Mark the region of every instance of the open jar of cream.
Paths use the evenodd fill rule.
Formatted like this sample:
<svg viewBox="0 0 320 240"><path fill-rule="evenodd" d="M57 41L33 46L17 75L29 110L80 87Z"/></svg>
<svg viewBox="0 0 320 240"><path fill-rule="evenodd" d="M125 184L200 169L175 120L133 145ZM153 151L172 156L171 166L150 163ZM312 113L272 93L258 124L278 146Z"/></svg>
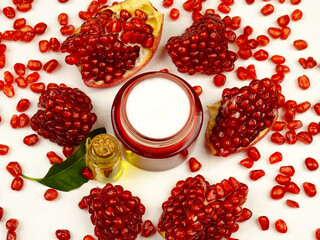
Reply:
<svg viewBox="0 0 320 240"><path fill-rule="evenodd" d="M134 77L124 84L117 94L112 105L111 114L113 128L116 136L123 145L123 157L134 165L145 170L158 171L170 169L182 163L190 154L192 145L197 138L201 129L203 120L203 112L201 103L199 98L191 86L185 81L179 77L169 73L159 72L149 72Z"/></svg>

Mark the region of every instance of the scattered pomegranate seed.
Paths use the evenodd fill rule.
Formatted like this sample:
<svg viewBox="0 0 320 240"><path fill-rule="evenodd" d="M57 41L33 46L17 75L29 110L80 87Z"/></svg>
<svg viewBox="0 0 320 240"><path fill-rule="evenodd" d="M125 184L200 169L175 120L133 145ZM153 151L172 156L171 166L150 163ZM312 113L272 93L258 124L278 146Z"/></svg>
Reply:
<svg viewBox="0 0 320 240"><path fill-rule="evenodd" d="M3 14L8 18L11 19L15 17L16 13L14 9L15 8L13 8L9 6L8 7L4 7L2 10Z"/></svg>
<svg viewBox="0 0 320 240"><path fill-rule="evenodd" d="M12 182L11 185L11 189L16 191L20 191L22 189L24 182L22 178L20 177L15 177Z"/></svg>
<svg viewBox="0 0 320 240"><path fill-rule="evenodd" d="M7 234L6 240L16 240L17 238L16 232L8 231Z"/></svg>
<svg viewBox="0 0 320 240"><path fill-rule="evenodd" d="M309 157L305 159L305 164L308 170L313 171L317 170L319 166L318 161L313 158Z"/></svg>
<svg viewBox="0 0 320 240"><path fill-rule="evenodd" d="M23 128L26 127L30 125L30 120L29 116L24 113L23 113L19 115L19 128Z"/></svg>
<svg viewBox="0 0 320 240"><path fill-rule="evenodd" d="M285 175L292 177L294 175L295 171L294 167L292 166L282 166L281 168L280 166L279 172Z"/></svg>
<svg viewBox="0 0 320 240"><path fill-rule="evenodd" d="M91 236L91 235L87 235L82 239L85 240L95 240L94 237Z"/></svg>
<svg viewBox="0 0 320 240"><path fill-rule="evenodd" d="M310 109L311 105L310 102L306 101L304 102L303 102L295 106L295 108L294 108L297 113L303 113Z"/></svg>
<svg viewBox="0 0 320 240"><path fill-rule="evenodd" d="M175 21L176 20L179 18L180 14L179 10L175 8L172 8L169 14L170 18Z"/></svg>
<svg viewBox="0 0 320 240"><path fill-rule="evenodd" d="M25 26L26 24L26 19L24 18L19 18L15 20L13 24L13 28L16 30L18 30Z"/></svg>
<svg viewBox="0 0 320 240"><path fill-rule="evenodd" d="M286 124L285 122L281 121L276 121L272 128L273 131L281 131L285 128Z"/></svg>
<svg viewBox="0 0 320 240"><path fill-rule="evenodd" d="M31 3L21 3L17 4L17 10L21 12L25 12L29 11L32 7Z"/></svg>
<svg viewBox="0 0 320 240"><path fill-rule="evenodd" d="M278 152L275 152L272 154L271 155L269 158L269 163L272 164L282 161L283 157L281 153L277 151Z"/></svg>
<svg viewBox="0 0 320 240"><path fill-rule="evenodd" d="M90 18L91 16L91 14L87 12L83 11L80 11L78 15L80 19L84 20L84 21Z"/></svg>
<svg viewBox="0 0 320 240"><path fill-rule="evenodd" d="M45 84L41 82L42 83L34 83L30 85L30 90L35 93L42 93L45 89Z"/></svg>
<svg viewBox="0 0 320 240"><path fill-rule="evenodd" d="M285 185L285 189L287 193L288 192L294 194L298 194L300 193L300 189L296 183L291 181Z"/></svg>
<svg viewBox="0 0 320 240"><path fill-rule="evenodd" d="M37 72L34 72L30 74L26 77L26 82L29 83L33 83L39 80L40 76L41 75Z"/></svg>
<svg viewBox="0 0 320 240"><path fill-rule="evenodd" d="M63 160L62 158L58 156L55 152L51 151L49 151L46 155L52 165L58 163L62 162Z"/></svg>
<svg viewBox="0 0 320 240"><path fill-rule="evenodd" d="M272 38L276 39L280 37L282 32L280 28L273 27L269 27L268 29L268 33Z"/></svg>
<svg viewBox="0 0 320 240"><path fill-rule="evenodd" d="M45 40L41 40L40 42L39 40L39 49L41 53L43 53L48 52L50 48L50 44L49 41Z"/></svg>
<svg viewBox="0 0 320 240"><path fill-rule="evenodd" d="M280 27L284 27L288 25L290 21L290 19L289 15L282 15L284 16L280 16L277 20L277 22Z"/></svg>
<svg viewBox="0 0 320 240"><path fill-rule="evenodd" d="M167 8L168 8L172 6L174 1L172 0L163 0L163 6Z"/></svg>
<svg viewBox="0 0 320 240"><path fill-rule="evenodd" d="M277 200L282 199L284 197L286 190L285 192L285 188L279 185L277 185L273 187L270 193L271 198Z"/></svg>
<svg viewBox="0 0 320 240"><path fill-rule="evenodd" d="M72 25L68 25L66 26L62 26L60 29L60 33L64 36L68 36L74 33L75 31L75 27Z"/></svg>
<svg viewBox="0 0 320 240"><path fill-rule="evenodd" d="M51 73L57 69L60 65L57 60L53 59L49 60L43 67L43 68L47 73Z"/></svg>
<svg viewBox="0 0 320 240"><path fill-rule="evenodd" d="M11 117L10 124L13 129L19 128L20 124L18 115L16 114L15 114Z"/></svg>
<svg viewBox="0 0 320 240"><path fill-rule="evenodd" d="M5 71L4 74L4 79L5 83L10 84L12 84L14 80L14 77L11 72L7 71Z"/></svg>
<svg viewBox="0 0 320 240"><path fill-rule="evenodd" d="M241 165L247 168L251 168L253 166L254 162L251 158L246 158L242 160L238 163Z"/></svg>
<svg viewBox="0 0 320 240"><path fill-rule="evenodd" d="M299 208L299 206L298 202L291 200L287 199L289 200L286 200L286 205L292 208Z"/></svg>
<svg viewBox="0 0 320 240"><path fill-rule="evenodd" d="M55 234L57 238L57 239L62 240L69 240L71 237L69 230L63 229L59 230L56 230Z"/></svg>
<svg viewBox="0 0 320 240"><path fill-rule="evenodd" d="M58 16L58 21L61 26L65 26L68 25L68 21L69 19L68 14L64 13L60 13Z"/></svg>
<svg viewBox="0 0 320 240"><path fill-rule="evenodd" d="M63 149L63 153L66 158L70 157L73 153L74 151L74 147L68 146L64 146Z"/></svg>
<svg viewBox="0 0 320 240"><path fill-rule="evenodd" d="M52 201L56 199L58 197L58 193L57 190L53 189L48 189L44 194L44 198L48 201Z"/></svg>
<svg viewBox="0 0 320 240"><path fill-rule="evenodd" d="M249 176L251 180L255 181L259 179L264 176L265 176L265 172L262 170L252 170L251 172L250 170Z"/></svg>
<svg viewBox="0 0 320 240"><path fill-rule="evenodd" d="M274 6L271 4L266 4L265 7L264 5L260 11L262 14L262 15L267 16L273 13L274 11Z"/></svg>
<svg viewBox="0 0 320 240"><path fill-rule="evenodd" d="M268 52L262 49L261 49L257 51L253 54L253 57L258 61L263 61L267 59L268 59L269 54L268 53Z"/></svg>
<svg viewBox="0 0 320 240"><path fill-rule="evenodd" d="M288 229L287 230L287 226L285 222L281 219L280 219L276 221L275 224L275 229L280 233L286 233Z"/></svg>
<svg viewBox="0 0 320 240"><path fill-rule="evenodd" d="M9 151L9 147L7 145L1 144L0 145L0 155L6 155Z"/></svg>
<svg viewBox="0 0 320 240"><path fill-rule="evenodd" d="M17 103L16 109L18 112L22 112L26 111L29 107L30 105L30 101L27 99L21 99L20 101L19 99L18 105Z"/></svg>
<svg viewBox="0 0 320 240"><path fill-rule="evenodd" d="M1 55L0 56L0 70L2 67L3 69L6 63L6 56L7 55L3 54Z"/></svg>
<svg viewBox="0 0 320 240"><path fill-rule="evenodd" d="M269 229L269 221L268 217L264 216L260 216L258 219L258 220L261 230L265 231Z"/></svg>
<svg viewBox="0 0 320 240"><path fill-rule="evenodd" d="M317 193L316 186L313 184L309 182L304 182L303 184L303 188L307 196L312 197L314 197Z"/></svg>
<svg viewBox="0 0 320 240"><path fill-rule="evenodd" d="M220 4L219 4L217 9L218 9L219 12L226 14L230 13L231 9L228 5L222 3Z"/></svg>
<svg viewBox="0 0 320 240"><path fill-rule="evenodd" d="M243 210L238 220L236 221L239 222L244 222L248 220L252 217L252 212L251 210L247 208L243 208Z"/></svg>
<svg viewBox="0 0 320 240"><path fill-rule="evenodd" d="M301 133L300 131L297 135L297 140L305 144L311 144L312 140L313 142L313 138L312 136L309 132L303 131Z"/></svg>
<svg viewBox="0 0 320 240"><path fill-rule="evenodd" d="M9 162L6 167L6 170L14 177L19 177L22 173L22 169L19 163L17 162Z"/></svg>
<svg viewBox="0 0 320 240"><path fill-rule="evenodd" d="M15 80L16 83L18 87L22 88L26 88L28 85L28 83L25 77L17 77Z"/></svg>
<svg viewBox="0 0 320 240"><path fill-rule="evenodd" d="M261 46L265 46L269 44L270 40L266 35L261 35L257 36L257 39L256 39L260 47Z"/></svg>
<svg viewBox="0 0 320 240"><path fill-rule="evenodd" d="M202 166L201 163L195 158L193 157L189 159L188 164L189 168L191 172L196 172L200 170Z"/></svg>
<svg viewBox="0 0 320 240"><path fill-rule="evenodd" d="M303 50L307 48L308 47L308 43L304 40L299 39L301 40L296 40L293 42L293 46L298 50Z"/></svg>
<svg viewBox="0 0 320 240"><path fill-rule="evenodd" d="M250 158L254 161L255 161L259 160L261 156L260 153L256 147L250 147L247 151L247 156Z"/></svg>
<svg viewBox="0 0 320 240"><path fill-rule="evenodd" d="M4 84L3 89L4 94L8 97L11 98L15 95L15 92L13 86L10 84Z"/></svg>
<svg viewBox="0 0 320 240"><path fill-rule="evenodd" d="M193 86L193 88L197 95L200 96L201 95L203 91L201 86L197 85L198 86Z"/></svg>
<svg viewBox="0 0 320 240"><path fill-rule="evenodd" d="M286 60L285 57L278 55L274 55L270 58L271 60L274 64L283 64L285 61Z"/></svg>
<svg viewBox="0 0 320 240"><path fill-rule="evenodd" d="M59 52L60 51L60 47L61 45L58 39L54 37L49 39L50 49L55 52Z"/></svg>
<svg viewBox="0 0 320 240"><path fill-rule="evenodd" d="M213 82L215 86L220 87L225 85L226 81L226 76L223 74L216 74L213 79Z"/></svg>
<svg viewBox="0 0 320 240"><path fill-rule="evenodd" d="M32 135L25 136L23 140L24 144L29 145L27 146L32 146L36 144L39 140L39 138L37 134L30 134Z"/></svg>
<svg viewBox="0 0 320 240"><path fill-rule="evenodd" d="M320 240L320 228L318 228L315 232L315 236L317 240Z"/></svg>
<svg viewBox="0 0 320 240"><path fill-rule="evenodd" d="M156 230L156 229L153 224L150 220L146 220L142 225L142 227L141 236L145 237L149 237L155 234Z"/></svg>
<svg viewBox="0 0 320 240"><path fill-rule="evenodd" d="M287 128L291 130L295 130L301 128L303 125L301 121L299 120L295 120L291 122L290 121L287 125Z"/></svg>
<svg viewBox="0 0 320 240"><path fill-rule="evenodd" d="M312 136L313 134L313 136L318 134L319 132L319 124L315 122L311 122L308 126L308 131Z"/></svg>
<svg viewBox="0 0 320 240"><path fill-rule="evenodd" d="M297 9L293 11L291 15L291 19L294 21L298 21L302 18L303 14L301 10Z"/></svg>
<svg viewBox="0 0 320 240"><path fill-rule="evenodd" d="M291 4L293 5L297 5L301 3L301 0L290 0Z"/></svg>
<svg viewBox="0 0 320 240"><path fill-rule="evenodd" d="M278 184L283 185L285 185L291 181L291 177L289 176L284 175L280 174L278 174L275 178L275 180Z"/></svg>
<svg viewBox="0 0 320 240"><path fill-rule="evenodd" d="M18 228L19 222L17 219L13 218L12 218L8 220L7 219L6 226L7 230L10 231L14 232Z"/></svg>
<svg viewBox="0 0 320 240"><path fill-rule="evenodd" d="M310 86L310 82L309 78L305 75L298 77L298 86L303 90L305 90L309 88Z"/></svg>
<svg viewBox="0 0 320 240"><path fill-rule="evenodd" d="M24 76L25 74L25 65L21 63L16 63L15 65L14 63L14 67L15 73L19 76Z"/></svg>
<svg viewBox="0 0 320 240"><path fill-rule="evenodd" d="M285 143L285 139L283 135L281 133L277 132L276 132L272 134L271 137L271 141L276 144L281 145Z"/></svg>
<svg viewBox="0 0 320 240"><path fill-rule="evenodd" d="M88 167L83 167L81 170L81 175L85 178L89 180L93 180L94 178L94 176L90 168Z"/></svg>
<svg viewBox="0 0 320 240"><path fill-rule="evenodd" d="M4 210L1 206L0 208L0 221L1 221L4 215Z"/></svg>
<svg viewBox="0 0 320 240"><path fill-rule="evenodd" d="M44 33L45 33L45 32L47 28L47 24L46 24L42 22L38 23L34 26L34 32L36 35L40 35Z"/></svg>

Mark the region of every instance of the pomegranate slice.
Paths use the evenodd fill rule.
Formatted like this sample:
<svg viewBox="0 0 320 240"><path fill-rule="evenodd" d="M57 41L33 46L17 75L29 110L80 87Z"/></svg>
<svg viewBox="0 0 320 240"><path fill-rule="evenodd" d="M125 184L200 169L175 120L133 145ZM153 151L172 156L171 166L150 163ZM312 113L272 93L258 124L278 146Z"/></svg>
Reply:
<svg viewBox="0 0 320 240"><path fill-rule="evenodd" d="M127 0L109 7L101 9L95 16L89 19L72 35L67 38L62 45L61 51L70 53L66 58L67 64L74 64L79 68L84 82L87 86L97 88L104 88L112 86L124 81L129 78L143 68L151 59L158 47L161 37L163 21L163 14L157 11L148 0Z"/></svg>
<svg viewBox="0 0 320 240"><path fill-rule="evenodd" d="M185 180L178 181L176 185L171 192L171 196L163 203L162 207L163 211L157 227L158 232L166 239L223 239L229 239L233 231L237 226L237 222L246 220L249 216L250 211L243 209L242 205L246 202L248 187L244 184L239 182L234 178L230 177L228 180L224 180L220 183L210 186L203 176L199 175L194 177L190 177Z"/></svg>
<svg viewBox="0 0 320 240"><path fill-rule="evenodd" d="M279 103L278 105L279 93L275 90L275 86L270 79L264 79L262 80L254 80L250 82L249 86L245 86L239 89L240 88L225 89L222 95L222 100L209 107L208 106L211 116L206 133L206 145L211 151L212 155L221 156L225 157L231 154L248 149L250 147L266 135L276 121L278 114Z"/></svg>

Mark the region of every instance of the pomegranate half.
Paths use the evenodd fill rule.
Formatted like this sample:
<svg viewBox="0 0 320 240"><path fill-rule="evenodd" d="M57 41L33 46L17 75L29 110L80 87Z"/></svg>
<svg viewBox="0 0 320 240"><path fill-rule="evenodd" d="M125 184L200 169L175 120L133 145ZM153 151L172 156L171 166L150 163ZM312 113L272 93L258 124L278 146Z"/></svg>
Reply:
<svg viewBox="0 0 320 240"><path fill-rule="evenodd" d="M261 80L252 80L249 85L241 88L234 87L230 89L228 88L223 91L222 100L208 107L211 116L206 131L206 145L210 150L212 155L225 157L231 154L247 149L252 146L268 133L278 117L279 99L279 94L271 80L266 78Z"/></svg>
<svg viewBox="0 0 320 240"><path fill-rule="evenodd" d="M158 47L162 33L163 19L163 14L157 11L148 0L126 0L110 7L103 8L91 18L84 22L80 28L72 35L67 38L62 44L61 51L70 53L65 60L68 64L77 66L81 73L83 81L87 86L97 88L104 88L112 86L124 81L129 78L143 68L151 59Z"/></svg>

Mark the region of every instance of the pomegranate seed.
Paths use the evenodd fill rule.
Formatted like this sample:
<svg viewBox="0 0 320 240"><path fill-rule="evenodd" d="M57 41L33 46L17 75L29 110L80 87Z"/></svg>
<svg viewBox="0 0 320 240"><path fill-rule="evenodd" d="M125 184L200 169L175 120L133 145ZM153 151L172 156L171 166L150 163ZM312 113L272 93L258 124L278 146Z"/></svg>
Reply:
<svg viewBox="0 0 320 240"><path fill-rule="evenodd" d="M283 198L285 194L285 190L284 187L280 186L281 185L277 185L273 187L270 193L271 198L275 200L278 200Z"/></svg>
<svg viewBox="0 0 320 240"><path fill-rule="evenodd" d="M25 74L25 65L21 63L17 63L15 64L14 65L14 69L17 75L20 76L24 76Z"/></svg>
<svg viewBox="0 0 320 240"><path fill-rule="evenodd" d="M294 167L292 166L282 166L281 168L280 166L279 172L285 175L292 177L294 175L295 171Z"/></svg>
<svg viewBox="0 0 320 240"><path fill-rule="evenodd" d="M91 16L91 14L87 12L83 11L80 11L78 15L80 19L84 20L84 21L89 19Z"/></svg>
<svg viewBox="0 0 320 240"><path fill-rule="evenodd" d="M82 239L85 240L95 240L91 235L87 235Z"/></svg>
<svg viewBox="0 0 320 240"><path fill-rule="evenodd" d="M232 17L230 26L229 27L234 30L238 29L240 27L241 21L241 17L237 16L233 17Z"/></svg>
<svg viewBox="0 0 320 240"><path fill-rule="evenodd" d="M20 124L18 115L14 114L11 118L10 123L11 127L14 129L19 128Z"/></svg>
<svg viewBox="0 0 320 240"><path fill-rule="evenodd" d="M281 145L285 143L285 139L283 135L281 133L277 132L276 132L272 134L271 137L271 141L276 144Z"/></svg>
<svg viewBox="0 0 320 240"><path fill-rule="evenodd" d="M60 45L61 45L58 39L54 37L52 39L51 37L49 41L51 50L55 52L59 52L60 50Z"/></svg>
<svg viewBox="0 0 320 240"><path fill-rule="evenodd" d="M32 134L30 135L29 135L25 137L24 138L23 140L24 144L29 145L27 146L32 146L36 144L39 140L39 138L37 134Z"/></svg>
<svg viewBox="0 0 320 240"><path fill-rule="evenodd" d="M5 44L0 44L0 55L2 55L6 52L7 48ZM0 39L1 41L1 37L0 35Z"/></svg>
<svg viewBox="0 0 320 240"><path fill-rule="evenodd" d="M217 6L219 7L217 8L219 12L226 14L230 13L231 9L228 5L221 3Z"/></svg>
<svg viewBox="0 0 320 240"><path fill-rule="evenodd" d="M46 154L46 155L52 165L56 163L59 163L63 161L64 160L55 153L56 152L50 151Z"/></svg>
<svg viewBox="0 0 320 240"><path fill-rule="evenodd" d="M280 233L286 233L287 231L287 226L285 222L281 219L278 219L275 223L275 229Z"/></svg>
<svg viewBox="0 0 320 240"><path fill-rule="evenodd" d="M170 18L173 20L177 20L179 18L180 14L179 10L175 8L172 8L169 14Z"/></svg>
<svg viewBox="0 0 320 240"><path fill-rule="evenodd" d="M261 230L265 231L269 229L269 221L268 217L264 216L260 216L258 219L258 220Z"/></svg>
<svg viewBox="0 0 320 240"><path fill-rule="evenodd" d="M7 71L5 71L4 74L4 81L8 84L12 84L14 80L14 77L11 72Z"/></svg>
<svg viewBox="0 0 320 240"><path fill-rule="evenodd" d="M309 132L303 131L301 133L300 131L297 135L297 137L298 141L299 141L305 144L311 144L312 140L313 142L313 138L312 136Z"/></svg>
<svg viewBox="0 0 320 240"><path fill-rule="evenodd" d="M305 159L305 164L308 170L313 171L317 170L319 166L318 162L313 158L309 157Z"/></svg>
<svg viewBox="0 0 320 240"><path fill-rule="evenodd" d="M30 120L29 116L24 113L23 113L19 115L19 127L22 128L26 127L30 125Z"/></svg>
<svg viewBox="0 0 320 240"><path fill-rule="evenodd" d="M45 40L41 40L40 42L39 40L39 48L40 52L44 53L49 51L50 47L50 45L49 41Z"/></svg>
<svg viewBox="0 0 320 240"><path fill-rule="evenodd" d="M14 232L8 231L7 234L6 240L16 240L17 238L16 232Z"/></svg>
<svg viewBox="0 0 320 240"><path fill-rule="evenodd" d="M296 113L296 111L292 109L285 111L283 118L287 123L290 122L292 122L294 120Z"/></svg>
<svg viewBox="0 0 320 240"><path fill-rule="evenodd" d="M26 111L29 107L30 105L30 101L27 99L21 99L20 101L19 99L18 105L17 103L16 109L18 112L22 112Z"/></svg>
<svg viewBox="0 0 320 240"><path fill-rule="evenodd" d="M317 240L320 240L320 228L318 228L315 232L315 236Z"/></svg>
<svg viewBox="0 0 320 240"><path fill-rule="evenodd" d="M7 55L3 54L1 55L0 56L0 69L4 67L6 62L6 56Z"/></svg>
<svg viewBox="0 0 320 240"><path fill-rule="evenodd" d="M307 63L307 67L311 69L315 67L316 65L317 67L317 62L315 61L313 57L308 57L306 61Z"/></svg>
<svg viewBox="0 0 320 240"><path fill-rule="evenodd" d="M253 166L254 162L251 158L246 158L242 160L238 163L241 165L249 169L250 168Z"/></svg>
<svg viewBox="0 0 320 240"><path fill-rule="evenodd" d="M287 193L288 192L294 194L298 194L300 193L300 189L297 185L297 184L291 181L285 185L285 189Z"/></svg>
<svg viewBox="0 0 320 240"><path fill-rule="evenodd" d="M45 84L43 83L34 83L30 85L30 90L35 93L42 93L45 89Z"/></svg>
<svg viewBox="0 0 320 240"><path fill-rule="evenodd" d="M44 198L48 201L52 201L56 199L58 196L58 192L54 189L48 189L44 194Z"/></svg>
<svg viewBox="0 0 320 240"><path fill-rule="evenodd" d="M298 113L303 113L310 109L311 105L310 102L306 101L304 102L303 102L295 106L295 111Z"/></svg>
<svg viewBox="0 0 320 240"><path fill-rule="evenodd" d="M247 156L250 158L254 161L255 161L259 160L261 156L260 153L256 147L250 147L247 151Z"/></svg>
<svg viewBox="0 0 320 240"><path fill-rule="evenodd" d="M9 84L4 84L3 89L4 94L8 97L11 98L15 95L15 92L13 86Z"/></svg>
<svg viewBox="0 0 320 240"><path fill-rule="evenodd" d="M72 25L66 25L68 26L64 26L60 28L60 33L64 36L68 36L74 33L75 31L75 27Z"/></svg>
<svg viewBox="0 0 320 240"><path fill-rule="evenodd" d="M262 14L262 15L266 16L272 14L274 11L274 6L271 4L266 4L265 7L264 5L260 11Z"/></svg>
<svg viewBox="0 0 320 240"><path fill-rule="evenodd" d="M308 67L307 60L304 58L299 58L299 60L298 60L301 66L305 69L309 68Z"/></svg>
<svg viewBox="0 0 320 240"><path fill-rule="evenodd" d="M167 8L171 7L173 4L173 0L163 0L163 6Z"/></svg>
<svg viewBox="0 0 320 240"><path fill-rule="evenodd" d="M285 61L285 57L278 55L274 55L270 58L273 63L278 64L283 64Z"/></svg>
<svg viewBox="0 0 320 240"><path fill-rule="evenodd" d="M248 77L248 78L252 80L257 79L257 77L255 67L253 64L251 64L247 66L246 70Z"/></svg>
<svg viewBox="0 0 320 240"><path fill-rule="evenodd" d="M85 178L89 180L93 180L94 178L94 176L90 168L88 167L83 167L81 170L81 175Z"/></svg>
<svg viewBox="0 0 320 240"><path fill-rule="evenodd" d="M59 3L65 3L69 1L70 0L58 0Z"/></svg>
<svg viewBox="0 0 320 240"><path fill-rule="evenodd" d="M12 232L16 231L17 228L19 224L19 221L16 219L14 218L10 218L12 219L7 220L6 225L6 227L8 231L12 231Z"/></svg>
<svg viewBox="0 0 320 240"><path fill-rule="evenodd" d="M299 206L298 202L291 200L287 199L289 200L286 200L286 205L292 208L299 208Z"/></svg>
<svg viewBox="0 0 320 240"><path fill-rule="evenodd" d="M66 26L68 23L68 19L69 21L68 16L68 14L64 13L60 13L58 16L58 21L61 26Z"/></svg>
<svg viewBox="0 0 320 240"><path fill-rule="evenodd" d="M199 19L203 17L203 16L200 12L196 11L193 11L192 14L192 20L195 22L199 20ZM237 36L231 36L235 38ZM230 31L229 31L227 32L232 32Z"/></svg>
<svg viewBox="0 0 320 240"><path fill-rule="evenodd" d="M26 82L29 83L33 83L39 80L40 76L41 75L37 72L34 72L30 74L26 77Z"/></svg>
<svg viewBox="0 0 320 240"><path fill-rule="evenodd" d="M68 146L64 146L63 149L63 153L66 158L68 158L72 155L74 151L74 147Z"/></svg>
<svg viewBox="0 0 320 240"><path fill-rule="evenodd" d="M22 28L22 27L26 25L26 19L24 18L19 18L15 20L13 24L13 28L16 30L18 30Z"/></svg>
<svg viewBox="0 0 320 240"><path fill-rule="evenodd" d="M149 237L155 234L156 230L156 229L153 224L150 220L146 220L142 225L142 227L141 236L145 237Z"/></svg>
<svg viewBox="0 0 320 240"><path fill-rule="evenodd" d="M283 27L281 30L280 39L284 40L288 38L291 33L291 29L290 28L286 26L287 27Z"/></svg>
<svg viewBox="0 0 320 240"><path fill-rule="evenodd" d="M317 193L316 186L313 184L309 182L304 182L303 184L303 188L305 192L305 194L309 197L314 197Z"/></svg>
<svg viewBox="0 0 320 240"><path fill-rule="evenodd" d="M17 10L21 12L25 12L29 11L32 7L31 3L19 3L17 6Z"/></svg>
<svg viewBox="0 0 320 240"><path fill-rule="evenodd" d="M250 26L246 26L245 28L244 26L243 33L244 35L249 36L252 34L253 30L254 29Z"/></svg>
<svg viewBox="0 0 320 240"><path fill-rule="evenodd" d="M280 37L282 32L280 28L273 27L269 27L268 29L268 33L272 38L276 39Z"/></svg>
<svg viewBox="0 0 320 240"><path fill-rule="evenodd" d="M203 91L201 86L197 85L199 86L193 86L193 88L197 95L200 96L201 95Z"/></svg>
<svg viewBox="0 0 320 240"><path fill-rule="evenodd" d="M297 135L295 131L294 130L290 130L286 132L286 140L288 144L295 144L297 141Z"/></svg>
<svg viewBox="0 0 320 240"><path fill-rule="evenodd" d="M69 230L61 229L63 230L56 230L56 234L55 232L57 239L62 240L69 240L71 237Z"/></svg>
<svg viewBox="0 0 320 240"><path fill-rule="evenodd" d="M5 16L10 19L14 18L16 14L15 9L9 6L4 8L3 7L2 11Z"/></svg>
<svg viewBox="0 0 320 240"><path fill-rule="evenodd" d="M246 69L243 67L239 67L237 70L237 76L239 80L247 80L248 78Z"/></svg>
<svg viewBox="0 0 320 240"><path fill-rule="evenodd" d="M252 170L251 172L250 170L249 176L251 180L255 181L259 179L264 176L265 176L265 172L262 170Z"/></svg>
<svg viewBox="0 0 320 240"><path fill-rule="evenodd" d="M314 105L313 108L315 112L319 117L320 115L320 103L318 103Z"/></svg>
<svg viewBox="0 0 320 240"><path fill-rule="evenodd" d="M28 84L27 80L23 77L17 77L15 80L16 83L18 87L22 88L26 88L28 85Z"/></svg>
<svg viewBox="0 0 320 240"><path fill-rule="evenodd" d="M241 49L237 52L238 54L238 55L241 59L245 60L251 57L252 55L252 51L249 49Z"/></svg>
<svg viewBox="0 0 320 240"><path fill-rule="evenodd" d="M267 59L268 59L269 54L268 53L268 52L262 49L261 49L257 51L253 54L253 57L258 61L263 61Z"/></svg>
<svg viewBox="0 0 320 240"><path fill-rule="evenodd" d="M16 191L20 191L22 189L24 182L22 178L20 177L15 177L12 182L11 185L11 189Z"/></svg>
<svg viewBox="0 0 320 240"><path fill-rule="evenodd" d="M312 122L308 125L308 131L312 136L313 134L313 136L318 134L319 130L319 127L318 123Z"/></svg>
<svg viewBox="0 0 320 240"><path fill-rule="evenodd" d="M283 157L281 153L279 152L274 152L269 158L269 163L272 164L282 161Z"/></svg>
<svg viewBox="0 0 320 240"><path fill-rule="evenodd" d="M47 28L47 24L46 24L42 22L38 23L34 26L34 32L36 35L40 35L44 33L45 33L45 32Z"/></svg>
<svg viewBox="0 0 320 240"><path fill-rule="evenodd" d="M284 175L280 174L278 174L275 178L275 180L278 184L283 185L285 185L291 181L291 177L289 176Z"/></svg>
<svg viewBox="0 0 320 240"><path fill-rule="evenodd" d="M87 12L91 14L93 14L97 12L100 8L100 4L96 1L92 1L89 5L87 9Z"/></svg>
<svg viewBox="0 0 320 240"><path fill-rule="evenodd" d="M29 70L36 71L40 71L42 69L42 65L41 61L37 60L29 60L27 66Z"/></svg>
<svg viewBox="0 0 320 240"><path fill-rule="evenodd" d="M286 124L285 122L281 121L276 121L272 128L273 131L281 131L285 128Z"/></svg>
<svg viewBox="0 0 320 240"><path fill-rule="evenodd" d="M303 125L301 121L299 120L295 120L293 121L288 123L287 126L288 129L293 130L301 128Z"/></svg>
<svg viewBox="0 0 320 240"><path fill-rule="evenodd" d="M8 153L9 149L10 148L6 145L2 144L0 144L0 155L6 155Z"/></svg>
<svg viewBox="0 0 320 240"><path fill-rule="evenodd" d="M57 60L53 59L50 60L45 64L43 68L47 73L51 73L57 69L60 65Z"/></svg>
<svg viewBox="0 0 320 240"><path fill-rule="evenodd" d="M193 157L189 159L188 164L189 168L191 172L196 172L200 170L202 166L200 162L196 159Z"/></svg>
<svg viewBox="0 0 320 240"><path fill-rule="evenodd" d="M6 167L6 170L14 177L19 177L22 173L22 169L19 163L17 162L9 162Z"/></svg>
<svg viewBox="0 0 320 240"><path fill-rule="evenodd" d="M4 215L4 210L1 206L0 208L0 221L1 221Z"/></svg>
<svg viewBox="0 0 320 240"><path fill-rule="evenodd" d="M285 74L290 72L290 68L288 66L280 64L276 65L275 71L278 73L282 73Z"/></svg>
<svg viewBox="0 0 320 240"><path fill-rule="evenodd" d="M261 46L265 46L269 44L270 40L266 35L261 35L257 36L257 39L256 39L260 47Z"/></svg>
<svg viewBox="0 0 320 240"><path fill-rule="evenodd" d="M271 76L271 78L272 82L276 84L280 84L284 79L285 75L281 73L280 74L278 73Z"/></svg>
<svg viewBox="0 0 320 240"><path fill-rule="evenodd" d="M298 86L303 90L305 90L309 88L310 86L310 82L309 78L305 75L298 77Z"/></svg>
<svg viewBox="0 0 320 240"><path fill-rule="evenodd" d="M224 86L224 85L226 82L226 76L223 74L218 74L214 76L213 81L214 85L218 87Z"/></svg>
<svg viewBox="0 0 320 240"><path fill-rule="evenodd" d="M236 221L239 222L244 222L248 220L252 217L252 213L251 210L250 210L247 208L243 208L243 210L238 220Z"/></svg>
<svg viewBox="0 0 320 240"><path fill-rule="evenodd" d="M304 40L299 39L301 40L296 40L293 42L293 46L298 50L302 50L307 48L308 47L308 43Z"/></svg>
<svg viewBox="0 0 320 240"><path fill-rule="evenodd" d="M293 21L297 21L301 19L303 15L302 11L298 9L294 10L291 14L291 18Z"/></svg>
<svg viewBox="0 0 320 240"><path fill-rule="evenodd" d="M292 5L296 5L300 4L301 0L290 0L290 1Z"/></svg>
<svg viewBox="0 0 320 240"><path fill-rule="evenodd" d="M284 27L288 25L290 21L290 19L289 15L284 15L280 17L277 19L277 22L280 27Z"/></svg>

